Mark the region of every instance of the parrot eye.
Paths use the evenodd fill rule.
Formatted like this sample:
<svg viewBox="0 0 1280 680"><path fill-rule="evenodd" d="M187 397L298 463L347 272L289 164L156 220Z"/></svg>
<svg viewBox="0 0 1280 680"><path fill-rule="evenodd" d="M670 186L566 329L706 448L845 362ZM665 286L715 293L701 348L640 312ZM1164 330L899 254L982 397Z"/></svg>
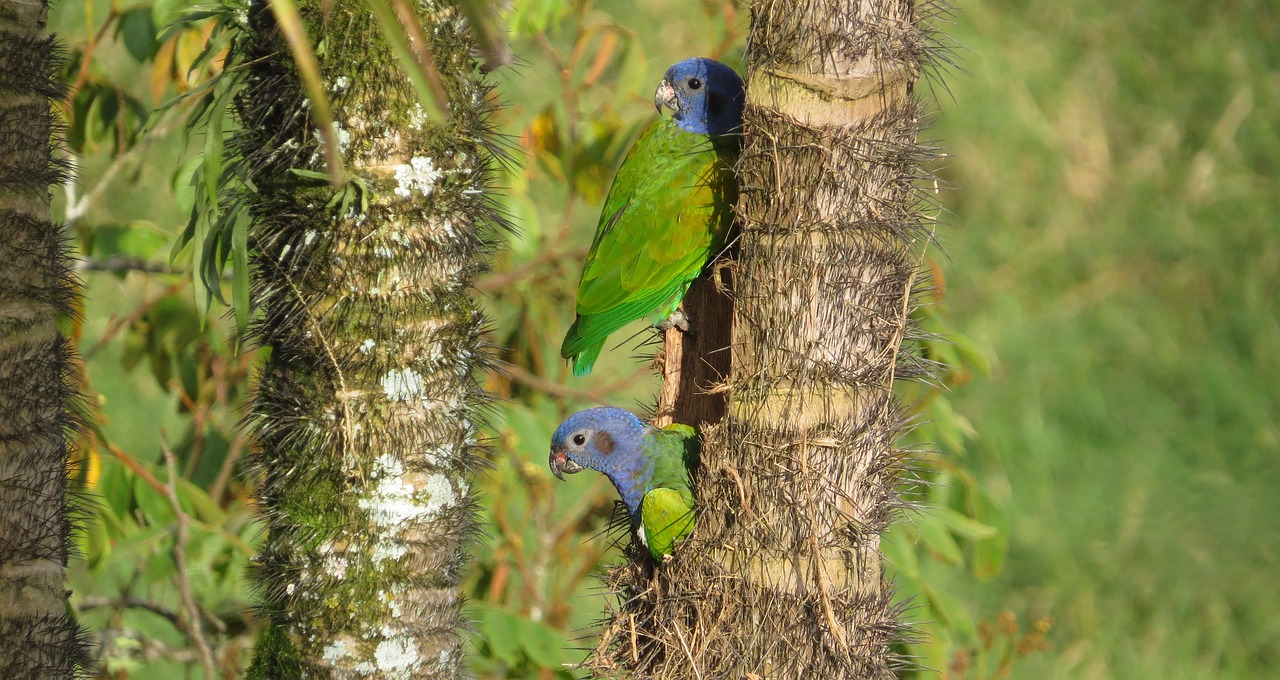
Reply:
<svg viewBox="0 0 1280 680"><path fill-rule="evenodd" d="M585 435L581 433L577 433L572 437L572 441L575 446L583 446L586 441Z"/></svg>
<svg viewBox="0 0 1280 680"><path fill-rule="evenodd" d="M695 77L696 78L690 78L687 82L688 87L693 90L697 90L701 88L702 84L701 80Z"/></svg>

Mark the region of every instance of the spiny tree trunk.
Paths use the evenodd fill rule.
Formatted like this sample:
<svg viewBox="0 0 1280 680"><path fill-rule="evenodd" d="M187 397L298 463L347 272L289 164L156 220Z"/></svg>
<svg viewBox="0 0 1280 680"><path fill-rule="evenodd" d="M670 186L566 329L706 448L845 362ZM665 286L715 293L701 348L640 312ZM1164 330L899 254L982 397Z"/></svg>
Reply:
<svg viewBox="0 0 1280 680"><path fill-rule="evenodd" d="M62 168L53 160L55 122L51 105L64 94L53 76L57 60L57 45L46 33L47 3L42 0L0 0L0 678L71 678L86 659L79 629L68 613L64 574L71 523L68 512L67 470L70 438L78 426L72 345L56 326L59 315L71 314L78 287L70 267L69 249L59 226L50 221L50 185L63 180Z"/></svg>
<svg viewBox="0 0 1280 680"><path fill-rule="evenodd" d="M488 91L471 58L473 43L461 14L450 2L414 4L450 99L448 119L438 124L426 115L364 2L357 0L305 0L299 3L307 33L315 44L347 170L368 189L348 183L349 206L330 201L331 189L290 169L323 170L319 142L292 59L265 3L254 3L250 18L253 36L244 57L252 73L238 104L243 130L233 142L250 171L255 191L245 194L254 220L248 234L259 342L268 349L252 417L259 446L260 500L270 531L257 574L268 624L259 640L249 678L451 678L466 674L460 593L465 543L474 530L471 478L477 459L477 430L486 398L477 376L487 360L481 336L484 319L467 292L498 221L489 192Z"/></svg>
<svg viewBox="0 0 1280 680"><path fill-rule="evenodd" d="M893 495L904 454L894 446L905 422L890 388L912 362L901 354L921 248L926 241L916 180L929 153L916 144L923 110L913 91L928 43L912 0L757 0L752 7L745 147L739 169L743 193L739 209L742 230L735 285L727 417L721 425L706 428L698 481L698 528L672 560L655 568L641 563L618 570L613 577L622 601L591 664L597 672L647 678L891 678L895 663L889 648L901 629L882 570L879 537L899 502Z"/></svg>

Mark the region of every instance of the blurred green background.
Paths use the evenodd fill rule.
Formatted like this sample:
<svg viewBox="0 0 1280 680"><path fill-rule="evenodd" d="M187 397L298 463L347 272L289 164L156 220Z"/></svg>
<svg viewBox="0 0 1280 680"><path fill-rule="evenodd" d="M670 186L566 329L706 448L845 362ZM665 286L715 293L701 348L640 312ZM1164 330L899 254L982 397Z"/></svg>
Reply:
<svg viewBox="0 0 1280 680"><path fill-rule="evenodd" d="M1280 678L1280 302L1280 11L1266 4L1007 0L966 4L937 23L959 47L929 83L941 116L927 133L949 156L939 164L943 250L933 252L941 286L921 322L955 340L920 350L953 363L942 392L916 388L929 423L913 436L930 449L921 474L938 483L926 499L943 510L909 518L885 543L924 637L903 650L950 678ZM245 663L252 625L245 571L259 535L246 482L234 473L247 444L233 429L252 373L253 353L240 353L234 324L218 313L202 331L192 299L187 253L168 259L194 200L191 179L207 137L182 130L190 100L165 114L152 113L162 102L218 73L215 64L187 73L214 32L209 20L166 34L168 23L194 7L183 0L58 3L50 23L71 49L66 76L75 90L67 121L81 179L58 200L88 261L85 321L75 326L88 364L86 388L99 426L87 439L80 479L96 502L73 572L74 604L97 637L99 657L115 677L152 678L199 666L175 620L178 604L163 449L176 453L180 500L194 522L185 565L222 668ZM643 408L656 387L639 339L608 353L588 380L572 379L556 351L571 314L577 271L613 169L640 126L652 118L652 90L667 65L690 54L717 56L741 68L746 8L723 2L515 0L503 14L518 62L494 75L506 108L497 119L524 164L501 178L520 231L496 257L494 274L479 282L512 375L489 382L505 400L493 425L495 470L481 480L486 528L468 587L477 621L476 672L482 677L569 677L560 664L580 660L604 604L594 573L617 554L600 533L612 506L612 491L602 479L555 483L545 468L546 441L564 414L600 402Z"/></svg>

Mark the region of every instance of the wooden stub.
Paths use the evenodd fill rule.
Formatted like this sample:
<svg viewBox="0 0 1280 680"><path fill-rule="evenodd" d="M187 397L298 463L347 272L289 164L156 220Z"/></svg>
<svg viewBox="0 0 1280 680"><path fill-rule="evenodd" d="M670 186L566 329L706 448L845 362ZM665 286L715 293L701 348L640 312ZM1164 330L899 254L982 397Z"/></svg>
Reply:
<svg viewBox="0 0 1280 680"><path fill-rule="evenodd" d="M730 364L730 346L732 334L731 267L714 267L693 283L681 306L690 322L691 333L672 328L664 333L663 351L657 357L663 379L654 424L660 427L676 422L700 427L708 423L718 423L726 414L726 392L712 389L727 380Z"/></svg>

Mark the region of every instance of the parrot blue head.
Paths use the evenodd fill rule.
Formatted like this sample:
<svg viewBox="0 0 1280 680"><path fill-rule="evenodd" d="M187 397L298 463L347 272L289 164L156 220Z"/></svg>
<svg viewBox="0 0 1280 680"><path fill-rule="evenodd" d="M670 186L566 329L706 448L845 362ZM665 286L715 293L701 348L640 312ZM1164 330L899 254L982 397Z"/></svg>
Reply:
<svg viewBox="0 0 1280 680"><path fill-rule="evenodd" d="M653 462L645 456L644 437L647 426L633 414L625 410L611 407L600 407L580 411L567 418L553 434L548 466L561 481L565 473L573 474L588 468L603 473L613 482L633 518L638 517L641 501L653 473Z"/></svg>
<svg viewBox="0 0 1280 680"><path fill-rule="evenodd" d="M722 135L740 132L745 95L743 82L736 72L725 64L711 59L695 57L677 63L668 69L655 94L655 106L661 111L662 105L674 110L674 118L683 130L697 134Z"/></svg>

